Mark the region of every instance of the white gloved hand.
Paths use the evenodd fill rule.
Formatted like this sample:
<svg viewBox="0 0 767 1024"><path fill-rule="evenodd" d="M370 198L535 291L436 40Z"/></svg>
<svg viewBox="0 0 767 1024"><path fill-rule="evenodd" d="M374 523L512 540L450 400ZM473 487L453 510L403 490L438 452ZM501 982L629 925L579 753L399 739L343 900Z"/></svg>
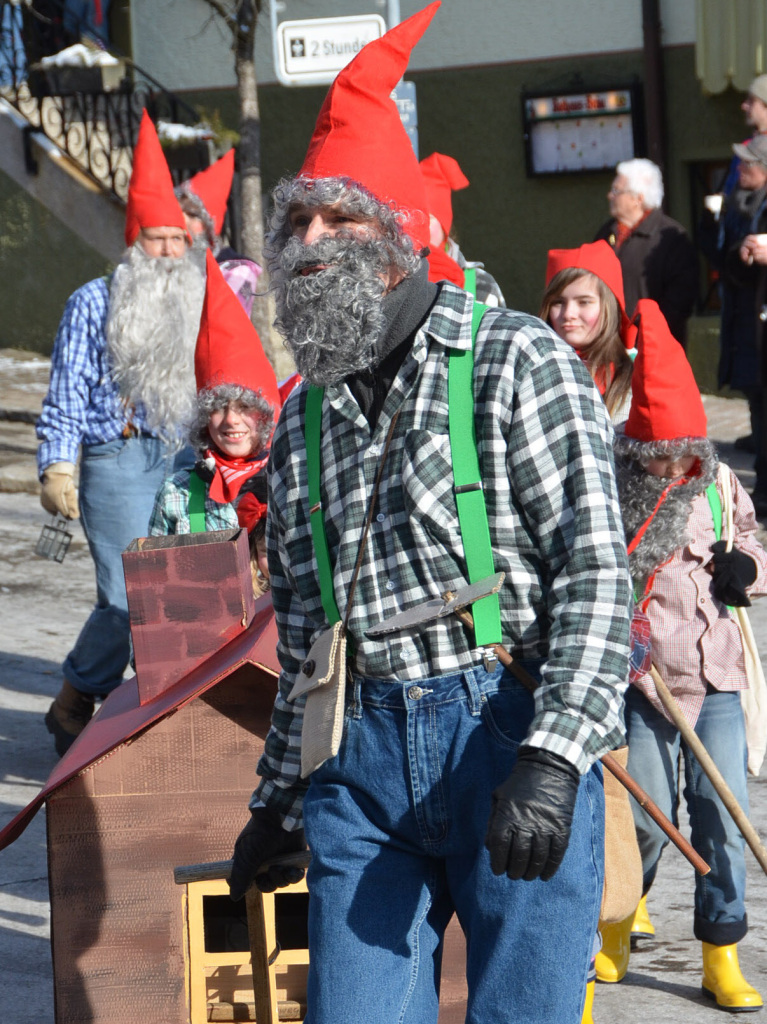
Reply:
<svg viewBox="0 0 767 1024"><path fill-rule="evenodd" d="M70 462L59 462L51 464L45 468L42 479L42 489L40 498L42 507L52 515L59 513L67 519L76 519L80 516L77 491L73 479L75 468L74 464Z"/></svg>

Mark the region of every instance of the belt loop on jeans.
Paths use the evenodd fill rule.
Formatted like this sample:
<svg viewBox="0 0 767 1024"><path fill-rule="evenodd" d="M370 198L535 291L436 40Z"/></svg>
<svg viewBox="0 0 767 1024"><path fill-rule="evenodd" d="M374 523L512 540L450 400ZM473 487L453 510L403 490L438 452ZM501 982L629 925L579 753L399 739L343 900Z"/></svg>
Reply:
<svg viewBox="0 0 767 1024"><path fill-rule="evenodd" d="M482 698L479 686L477 682L477 675L480 670L486 676L485 668L479 667L464 671L463 676L468 698L468 703L470 714L475 717L481 715Z"/></svg>
<svg viewBox="0 0 767 1024"><path fill-rule="evenodd" d="M359 721L362 717L363 708L362 705L362 678L353 674L351 677L352 686L347 688L347 704L346 715ZM348 695L351 689L351 696Z"/></svg>

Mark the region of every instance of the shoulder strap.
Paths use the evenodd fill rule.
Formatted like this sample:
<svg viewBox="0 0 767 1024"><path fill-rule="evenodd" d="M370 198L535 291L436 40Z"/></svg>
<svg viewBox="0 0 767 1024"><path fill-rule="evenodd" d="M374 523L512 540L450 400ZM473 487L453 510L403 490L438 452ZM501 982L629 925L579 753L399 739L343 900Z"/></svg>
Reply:
<svg viewBox="0 0 767 1024"><path fill-rule="evenodd" d="M324 388L310 386L306 398L304 431L305 435L310 522L315 556L317 563L322 605L329 624L333 625L341 619L334 594L333 575L321 501L321 429Z"/></svg>
<svg viewBox="0 0 767 1024"><path fill-rule="evenodd" d="M189 481L189 511L190 533L201 533L206 531L205 516L205 506L206 484L195 470L191 470Z"/></svg>
<svg viewBox="0 0 767 1024"><path fill-rule="evenodd" d="M721 500L718 491L716 481L710 484L706 490L706 494L711 509L714 526L715 537L717 541L721 538L723 514Z"/></svg>
<svg viewBox="0 0 767 1024"><path fill-rule="evenodd" d="M448 392L449 433L453 468L455 497L461 535L470 582L474 583L495 572L486 506L482 486L476 439L473 384L474 358L474 345L481 320L488 307L475 301L472 314L472 347L468 350L451 349L449 355ZM475 602L473 608L476 646L488 646L501 643L502 636L499 599L497 593Z"/></svg>
<svg viewBox="0 0 767 1024"><path fill-rule="evenodd" d="M464 289L476 298L477 290L477 275L476 268L470 267L466 267L464 270Z"/></svg>

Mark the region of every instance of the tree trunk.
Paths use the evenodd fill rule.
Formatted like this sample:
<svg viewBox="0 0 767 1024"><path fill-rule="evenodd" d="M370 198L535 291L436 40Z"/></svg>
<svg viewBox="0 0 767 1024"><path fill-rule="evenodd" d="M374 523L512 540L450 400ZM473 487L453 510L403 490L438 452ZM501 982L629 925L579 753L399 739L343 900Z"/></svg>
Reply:
<svg viewBox="0 0 767 1024"><path fill-rule="evenodd" d="M274 300L269 287L269 277L263 253L264 241L264 225L260 160L260 121L255 64L252 53L245 54L236 51L235 64L240 110L240 131L239 160L241 185L242 241L243 255L258 262L263 269L253 307L251 319L258 332L265 352L280 380L295 368L278 334L272 326L275 315Z"/></svg>

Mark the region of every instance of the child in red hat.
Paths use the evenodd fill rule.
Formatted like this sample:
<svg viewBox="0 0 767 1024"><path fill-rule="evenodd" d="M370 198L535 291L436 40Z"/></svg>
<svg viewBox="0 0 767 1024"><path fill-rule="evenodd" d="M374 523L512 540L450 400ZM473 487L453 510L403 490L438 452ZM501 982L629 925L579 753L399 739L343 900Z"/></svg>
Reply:
<svg viewBox="0 0 767 1024"><path fill-rule="evenodd" d="M560 337L573 347L586 365L602 395L612 420L616 423L624 423L630 407L632 362L635 331L626 314L621 267L615 253L605 241L583 244L579 249L549 251L546 278L546 289L542 301L540 315Z"/></svg>
<svg viewBox="0 0 767 1024"><path fill-rule="evenodd" d="M689 364L654 300L640 300L638 351L632 382L633 399L624 434L615 441L616 473L637 604L649 619L653 663L740 803L747 809L746 740L740 692L748 688L741 633L732 608L767 592L767 554L756 538L757 525L751 500L730 469L719 465L714 445L708 440L705 410ZM703 944L703 992L728 1011L756 1010L763 1005L760 994L745 981L738 965L737 944L746 934L744 841L722 802L662 705L649 672L630 684L626 698L626 723L629 746L628 770L670 817L676 813L679 750L685 759L685 796L692 825L692 845L712 868L706 879L696 876L694 934ZM645 897L653 882L667 837L637 803L632 805L642 859ZM633 914L606 936L602 955L614 960L618 981L627 969ZM732 537L722 538L721 522L728 522L726 491L731 491ZM648 917L645 933L653 933Z"/></svg>
<svg viewBox="0 0 767 1024"><path fill-rule="evenodd" d="M150 536L233 529L240 526L248 530L256 593L264 591L268 577L265 548L266 500L266 466L269 455L269 444L282 403L275 375L264 353L255 329L235 296L226 283L210 250L207 255L206 293L195 355L198 417L191 440L201 456L193 470L180 472L165 480L156 497L149 528Z"/></svg>

